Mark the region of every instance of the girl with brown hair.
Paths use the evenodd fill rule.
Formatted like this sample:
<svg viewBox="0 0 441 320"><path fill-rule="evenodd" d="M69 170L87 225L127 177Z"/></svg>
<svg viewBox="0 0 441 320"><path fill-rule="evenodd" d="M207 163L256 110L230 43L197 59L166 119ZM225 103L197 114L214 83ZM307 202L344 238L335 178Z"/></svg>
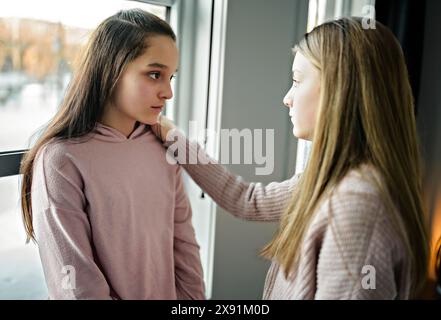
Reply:
<svg viewBox="0 0 441 320"><path fill-rule="evenodd" d="M151 131L150 125L155 124L166 100L172 97L171 80L177 70L178 56L175 33L167 23L154 15L138 9L119 12L102 22L93 33L84 54L69 86L59 110L35 144L24 157L21 166L23 176L22 193L23 218L28 238L37 241L50 299L204 299L204 285L199 250L191 220L192 212L181 179L181 169L165 162L165 152Z"/></svg>

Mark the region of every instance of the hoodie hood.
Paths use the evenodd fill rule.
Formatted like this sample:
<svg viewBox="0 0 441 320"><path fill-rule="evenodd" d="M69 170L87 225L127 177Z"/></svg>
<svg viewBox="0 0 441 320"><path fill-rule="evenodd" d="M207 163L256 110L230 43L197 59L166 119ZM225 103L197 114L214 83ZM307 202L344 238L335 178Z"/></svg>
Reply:
<svg viewBox="0 0 441 320"><path fill-rule="evenodd" d="M144 136L153 134L151 130L150 125L143 124L138 122L138 127L127 137L122 133L118 130L112 127L103 124L99 122L97 122L93 131L93 135L95 139L110 142L125 142L137 139Z"/></svg>

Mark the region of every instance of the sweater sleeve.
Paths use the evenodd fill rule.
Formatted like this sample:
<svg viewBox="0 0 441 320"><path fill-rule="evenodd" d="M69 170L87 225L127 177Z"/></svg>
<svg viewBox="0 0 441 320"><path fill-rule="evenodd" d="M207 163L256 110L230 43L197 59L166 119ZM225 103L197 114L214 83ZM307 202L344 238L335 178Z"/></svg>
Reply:
<svg viewBox="0 0 441 320"><path fill-rule="evenodd" d="M195 233L192 223L192 213L188 198L185 192L181 176L182 169L177 165L177 172L174 229L174 248L175 276L177 299L183 300L194 299L200 300L205 299L205 292L203 276L203 272L201 264L199 252L200 248L196 240Z"/></svg>
<svg viewBox="0 0 441 320"><path fill-rule="evenodd" d="M169 142L164 144L168 149L168 157L174 158L187 172L198 185L205 192L221 207L235 216L242 219L260 221L278 221L286 208L296 185L301 175L295 175L289 179L282 182L274 182L264 185L262 183L246 182L242 178L230 172L223 166L219 164L213 159L195 142L189 141L182 132L175 128L169 133L169 137L173 137L173 143Z"/></svg>
<svg viewBox="0 0 441 320"><path fill-rule="evenodd" d="M315 299L328 299L332 300L341 299L397 299L397 293L395 255L398 250L397 239L385 214L385 210L380 197L376 195L345 191L331 197L328 204L329 216L328 227L324 234L322 245L318 258L317 275L317 289Z"/></svg>
<svg viewBox="0 0 441 320"><path fill-rule="evenodd" d="M85 209L86 201L83 191L83 185L80 173L70 158L70 155L61 148L49 146L43 149L43 154L35 161L32 188L32 201L33 223L43 269L49 293L49 299L112 299L109 286L103 274L95 262L91 236L91 227Z"/></svg>

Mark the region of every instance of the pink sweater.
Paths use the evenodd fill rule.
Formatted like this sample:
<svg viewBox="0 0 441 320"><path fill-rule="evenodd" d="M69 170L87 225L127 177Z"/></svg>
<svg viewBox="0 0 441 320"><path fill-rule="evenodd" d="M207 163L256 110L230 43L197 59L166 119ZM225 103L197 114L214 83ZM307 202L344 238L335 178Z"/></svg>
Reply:
<svg viewBox="0 0 441 320"><path fill-rule="evenodd" d="M128 138L115 129L98 123L94 132L87 136L88 140L77 144L73 141L52 143L41 149L35 160L32 189L33 222L50 299L204 299L204 285L199 250L191 220L192 212L182 183L180 166L166 163L164 149L146 125L139 125Z"/></svg>
<svg viewBox="0 0 441 320"><path fill-rule="evenodd" d="M374 177L381 179L376 170L364 164L359 170L352 170L338 185L335 192L318 207L311 224L307 230L301 251L299 263L294 267L290 276L286 279L277 261L273 261L266 278L263 299L408 299L410 295L410 259L396 231L379 192L370 179ZM197 153L200 162L209 164L182 164L185 169L196 183L219 205L240 219L259 221L279 221L287 205L300 176L296 175L284 182L274 182L267 185L245 182L242 178L231 173L211 158L195 142L189 142L179 130L174 130L169 134L177 139L176 145L169 149L174 151L177 160L187 157L192 153L191 159L196 159ZM186 155L178 154L184 150Z"/></svg>

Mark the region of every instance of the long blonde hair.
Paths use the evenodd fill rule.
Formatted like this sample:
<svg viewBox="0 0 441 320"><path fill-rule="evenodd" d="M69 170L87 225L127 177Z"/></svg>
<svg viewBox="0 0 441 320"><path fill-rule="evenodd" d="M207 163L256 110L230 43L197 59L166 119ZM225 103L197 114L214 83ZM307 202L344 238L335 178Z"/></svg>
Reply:
<svg viewBox="0 0 441 320"><path fill-rule="evenodd" d="M302 53L320 71L321 83L320 99L310 158L293 194L278 231L272 240L262 251L263 256L278 260L287 276L297 262L304 237L319 204L349 171L357 168L362 164L369 164L378 170L384 182L377 185L388 207L397 209L388 211L410 256L412 281L411 288L413 296L417 293L426 280L429 253L427 229L422 200L422 172L414 111L414 103L403 53L398 42L391 32L380 23L376 21L376 29L363 29L361 18L344 18L324 23L305 35L294 50Z"/></svg>

